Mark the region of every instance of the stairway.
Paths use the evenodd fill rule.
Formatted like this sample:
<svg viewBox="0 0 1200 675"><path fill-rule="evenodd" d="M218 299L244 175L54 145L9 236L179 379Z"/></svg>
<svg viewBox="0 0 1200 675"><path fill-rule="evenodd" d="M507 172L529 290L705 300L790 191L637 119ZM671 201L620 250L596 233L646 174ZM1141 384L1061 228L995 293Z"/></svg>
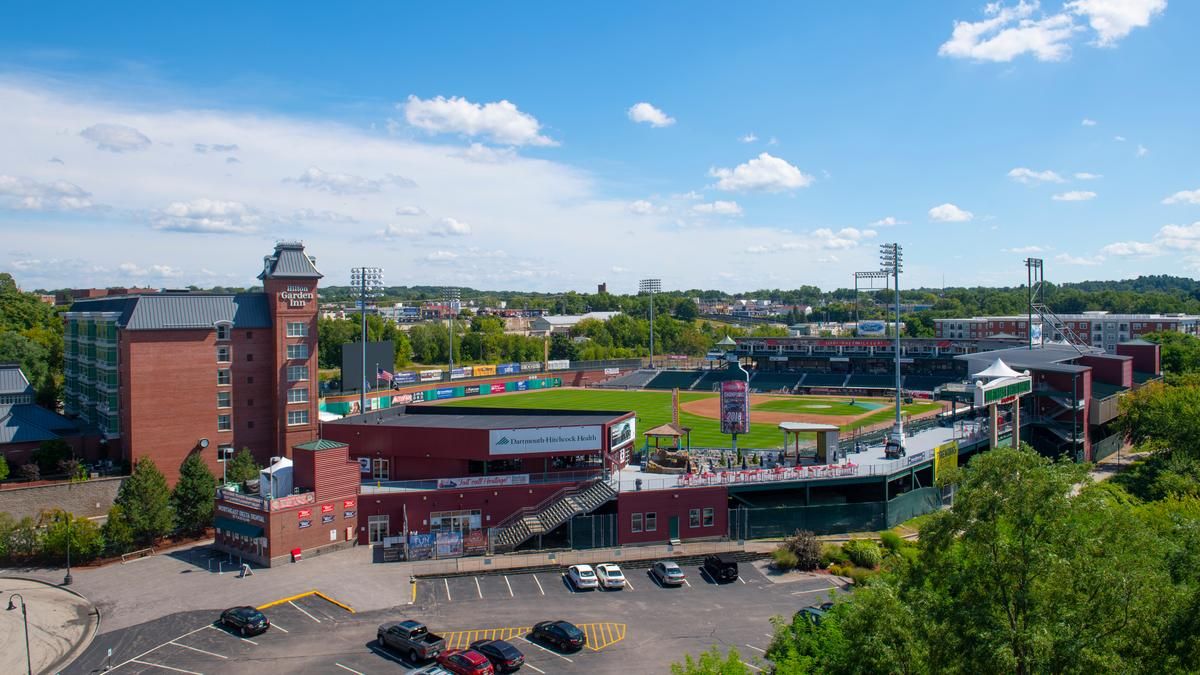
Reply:
<svg viewBox="0 0 1200 675"><path fill-rule="evenodd" d="M616 491L607 481L599 480L588 485L566 490L536 507L528 507L508 519L502 524L493 529L492 544L494 553L510 552L533 536L552 531L575 516L588 514L616 496Z"/></svg>

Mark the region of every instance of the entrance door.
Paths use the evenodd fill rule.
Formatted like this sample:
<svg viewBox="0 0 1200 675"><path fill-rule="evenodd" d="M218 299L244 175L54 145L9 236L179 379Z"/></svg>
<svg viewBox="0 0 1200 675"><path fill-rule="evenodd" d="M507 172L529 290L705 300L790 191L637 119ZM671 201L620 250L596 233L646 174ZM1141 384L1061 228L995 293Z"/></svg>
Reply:
<svg viewBox="0 0 1200 675"><path fill-rule="evenodd" d="M670 516L668 521L669 529L669 540L679 540L679 534L680 530L679 523L679 516Z"/></svg>
<svg viewBox="0 0 1200 675"><path fill-rule="evenodd" d="M373 515L368 517L368 527L369 543L374 544L381 544L388 535L389 525L389 516L385 515Z"/></svg>

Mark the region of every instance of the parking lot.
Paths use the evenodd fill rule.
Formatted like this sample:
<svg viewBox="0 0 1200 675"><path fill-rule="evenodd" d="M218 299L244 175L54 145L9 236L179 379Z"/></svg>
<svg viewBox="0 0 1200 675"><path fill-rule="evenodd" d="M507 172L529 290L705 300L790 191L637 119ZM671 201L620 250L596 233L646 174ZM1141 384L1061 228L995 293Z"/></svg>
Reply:
<svg viewBox="0 0 1200 675"><path fill-rule="evenodd" d="M186 673L339 672L366 674L410 672L418 666L380 647L375 640L376 627L385 620L414 619L425 623L452 647L464 647L478 639L506 639L527 655L525 671L537 673L666 673L671 663L715 645L737 648L747 665L763 669L761 657L770 640L772 615L790 615L801 607L826 599L835 586L828 576L812 576L789 583L773 583L755 564L741 563L739 581L716 585L694 565L684 567L688 582L677 588L659 586L645 568L624 568L628 584L624 590L576 591L562 576L549 572L420 579L410 588L414 604L384 611L356 613L315 595L279 600L262 610L271 618L272 629L247 640L214 624L221 610L181 613L98 637L90 650L65 672L98 673L108 663L107 650L111 648L114 673ZM531 625L545 619L564 619L577 625L588 635L588 647L566 654L528 640ZM395 582L409 585L407 576Z"/></svg>

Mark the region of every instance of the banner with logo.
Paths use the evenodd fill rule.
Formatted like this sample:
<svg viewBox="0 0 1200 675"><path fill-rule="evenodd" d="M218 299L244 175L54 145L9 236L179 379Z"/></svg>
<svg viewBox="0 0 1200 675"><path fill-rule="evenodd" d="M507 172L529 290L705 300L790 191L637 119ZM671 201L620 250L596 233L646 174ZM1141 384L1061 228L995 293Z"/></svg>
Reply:
<svg viewBox="0 0 1200 675"><path fill-rule="evenodd" d="M604 376L617 376L621 374L620 368L604 368Z"/></svg>
<svg viewBox="0 0 1200 675"><path fill-rule="evenodd" d="M632 443L635 435L635 418L631 418L613 425L609 429L609 450L615 450L627 444Z"/></svg>
<svg viewBox="0 0 1200 675"><path fill-rule="evenodd" d="M531 477L527 474L513 475L477 476L454 478L448 478L438 479L437 484L438 489L497 487L504 486L525 485L529 483Z"/></svg>
<svg viewBox="0 0 1200 675"><path fill-rule="evenodd" d="M464 396L475 396L481 394L480 385L466 385L463 389Z"/></svg>
<svg viewBox="0 0 1200 675"><path fill-rule="evenodd" d="M420 382L438 381L442 380L442 370L438 369L433 370L428 370L420 371L419 376Z"/></svg>
<svg viewBox="0 0 1200 675"><path fill-rule="evenodd" d="M444 558L461 557L463 554L463 533L456 531L436 533L436 554L437 558Z"/></svg>
<svg viewBox="0 0 1200 675"><path fill-rule="evenodd" d="M493 456L513 455L529 453L592 451L601 450L602 436L602 427L598 425L554 427L538 427L489 431L489 454Z"/></svg>
<svg viewBox="0 0 1200 675"><path fill-rule="evenodd" d="M506 391L505 383L494 383L490 385L490 393L494 394L503 393Z"/></svg>
<svg viewBox="0 0 1200 675"><path fill-rule="evenodd" d="M546 366L547 370L565 370L570 368L570 360L563 359L561 360L551 360L547 361Z"/></svg>
<svg viewBox="0 0 1200 675"><path fill-rule="evenodd" d="M405 371L394 374L393 383L400 384L410 384L418 381L417 373L410 371Z"/></svg>
<svg viewBox="0 0 1200 675"><path fill-rule="evenodd" d="M496 373L502 375L513 374L517 374L521 372L521 364L517 363L510 363L506 364L499 364L496 368Z"/></svg>
<svg viewBox="0 0 1200 675"><path fill-rule="evenodd" d="M428 560L433 558L435 543L435 534L410 533L408 540L408 552L410 560Z"/></svg>
<svg viewBox="0 0 1200 675"><path fill-rule="evenodd" d="M887 336L887 325L884 321L870 320L868 321L860 321L857 326L857 335L861 337Z"/></svg>
<svg viewBox="0 0 1200 675"><path fill-rule="evenodd" d="M487 537L485 531L481 529L472 529L467 532L463 540L463 553L466 555L484 555L487 551Z"/></svg>
<svg viewBox="0 0 1200 675"><path fill-rule="evenodd" d="M721 383L720 395L721 427L721 433L726 434L738 433L743 434L749 432L749 405L748 384L743 380L729 380Z"/></svg>
<svg viewBox="0 0 1200 675"><path fill-rule="evenodd" d="M497 366L493 365L478 365L473 367L473 373L475 377L491 376L497 374Z"/></svg>

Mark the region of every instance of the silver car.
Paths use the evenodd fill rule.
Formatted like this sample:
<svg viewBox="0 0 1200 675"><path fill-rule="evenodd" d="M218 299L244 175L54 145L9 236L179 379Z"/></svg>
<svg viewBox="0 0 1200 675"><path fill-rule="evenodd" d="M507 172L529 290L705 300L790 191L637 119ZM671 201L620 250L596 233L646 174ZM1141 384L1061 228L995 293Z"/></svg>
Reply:
<svg viewBox="0 0 1200 675"><path fill-rule="evenodd" d="M675 562L667 561L659 561L654 563L650 571L652 575L661 585L668 586L679 586L684 584L686 576L683 571Z"/></svg>

